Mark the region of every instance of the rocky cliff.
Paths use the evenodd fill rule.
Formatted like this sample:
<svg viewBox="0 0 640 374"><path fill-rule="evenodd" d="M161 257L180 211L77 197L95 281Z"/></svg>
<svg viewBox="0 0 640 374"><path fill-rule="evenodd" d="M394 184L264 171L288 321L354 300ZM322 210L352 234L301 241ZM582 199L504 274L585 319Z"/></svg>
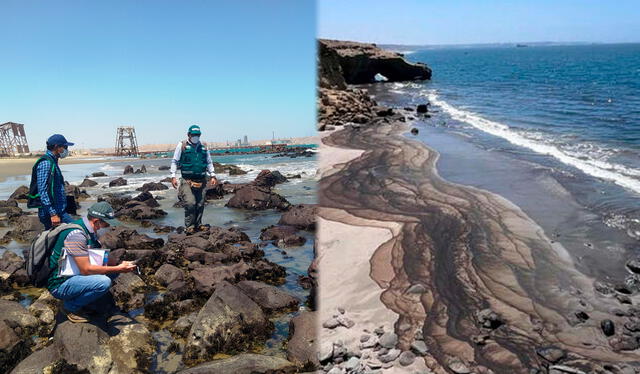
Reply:
<svg viewBox="0 0 640 374"><path fill-rule="evenodd" d="M321 86L323 79L337 82L335 68L327 69L328 64L336 60L339 64L344 81L348 84L374 83L376 74L380 74L391 81L425 80L431 78L431 69L422 63L411 63L405 60L401 54L381 49L374 44L345 41L328 40L320 39L319 48L322 71L325 75L321 77Z"/></svg>

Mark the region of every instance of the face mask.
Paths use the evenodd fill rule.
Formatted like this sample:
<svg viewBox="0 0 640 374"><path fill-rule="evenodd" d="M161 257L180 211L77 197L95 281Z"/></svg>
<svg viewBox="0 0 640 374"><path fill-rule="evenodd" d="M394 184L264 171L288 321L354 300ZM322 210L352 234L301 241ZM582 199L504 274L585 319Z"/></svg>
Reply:
<svg viewBox="0 0 640 374"><path fill-rule="evenodd" d="M190 138L190 142L193 144L197 144L199 142L199 138L201 137L197 136L193 136L191 137Z"/></svg>
<svg viewBox="0 0 640 374"><path fill-rule="evenodd" d="M60 159L61 158L64 158L68 156L69 152L69 150L68 149L64 149L62 153L59 154Z"/></svg>
<svg viewBox="0 0 640 374"><path fill-rule="evenodd" d="M96 231L96 235L99 239L100 238L106 233L110 230L109 229L108 227L106 228L101 228Z"/></svg>

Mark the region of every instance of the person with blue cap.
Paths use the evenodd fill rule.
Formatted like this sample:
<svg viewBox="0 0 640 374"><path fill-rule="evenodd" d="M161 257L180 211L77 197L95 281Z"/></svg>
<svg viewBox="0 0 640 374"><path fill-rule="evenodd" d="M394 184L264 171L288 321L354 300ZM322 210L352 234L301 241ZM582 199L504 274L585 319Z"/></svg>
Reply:
<svg viewBox="0 0 640 374"><path fill-rule="evenodd" d="M118 273L133 272L136 268L136 264L131 261L124 261L116 266L111 266L104 262L100 264L91 263L89 256L89 250L93 248L101 248L100 239L115 218L114 210L109 203L102 201L93 204L87 211L86 216L73 222L77 226L66 229L60 233L51 252L48 263L51 272L46 285L52 296L63 301L63 312L71 322L77 323L88 322L90 318L87 313L91 309L96 310L97 308L90 308L95 302L108 292L114 278ZM70 276L67 271L67 264L72 269L78 269Z"/></svg>
<svg viewBox="0 0 640 374"><path fill-rule="evenodd" d="M54 134L47 139L46 144L47 152L37 160L32 169L32 173L27 205L30 208L38 208L38 215L46 231L62 223L68 223L72 221L71 216L66 212L67 204L64 179L58 164L58 159L67 157L69 153L68 147L74 145L74 143L68 142L64 136L60 134Z"/></svg>
<svg viewBox="0 0 640 374"><path fill-rule="evenodd" d="M207 174L210 178L210 185L215 186L218 182L215 176L214 169L211 156L205 145L200 142L201 131L199 125L193 125L189 127L187 134L187 140L179 142L175 150L170 170L172 179L172 184L174 188L178 188L178 182L176 176L177 168L180 168L182 177L180 180L180 186L178 192L178 197L184 206L185 214L185 225L187 233L193 233L202 229L201 221L204 210L206 180Z"/></svg>

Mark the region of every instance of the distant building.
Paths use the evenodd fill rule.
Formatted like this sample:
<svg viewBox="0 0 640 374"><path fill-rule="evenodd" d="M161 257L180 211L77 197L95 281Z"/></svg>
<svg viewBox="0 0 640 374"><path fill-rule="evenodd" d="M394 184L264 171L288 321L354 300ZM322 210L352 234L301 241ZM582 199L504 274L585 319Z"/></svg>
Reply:
<svg viewBox="0 0 640 374"><path fill-rule="evenodd" d="M248 139L247 135L244 135L243 141L243 145L247 146L249 145L248 140Z"/></svg>

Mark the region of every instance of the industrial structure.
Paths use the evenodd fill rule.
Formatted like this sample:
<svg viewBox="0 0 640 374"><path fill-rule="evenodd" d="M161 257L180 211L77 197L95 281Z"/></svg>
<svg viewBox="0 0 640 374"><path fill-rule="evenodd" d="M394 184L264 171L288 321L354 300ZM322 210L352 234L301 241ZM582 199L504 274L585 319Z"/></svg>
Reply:
<svg viewBox="0 0 640 374"><path fill-rule="evenodd" d="M18 123L8 122L0 125L0 156L5 157L9 157L21 155L25 155L30 153L24 128L24 125Z"/></svg>
<svg viewBox="0 0 640 374"><path fill-rule="evenodd" d="M122 126L117 128L117 132L115 150L115 156L138 156L139 154L135 130L135 128L131 126Z"/></svg>

